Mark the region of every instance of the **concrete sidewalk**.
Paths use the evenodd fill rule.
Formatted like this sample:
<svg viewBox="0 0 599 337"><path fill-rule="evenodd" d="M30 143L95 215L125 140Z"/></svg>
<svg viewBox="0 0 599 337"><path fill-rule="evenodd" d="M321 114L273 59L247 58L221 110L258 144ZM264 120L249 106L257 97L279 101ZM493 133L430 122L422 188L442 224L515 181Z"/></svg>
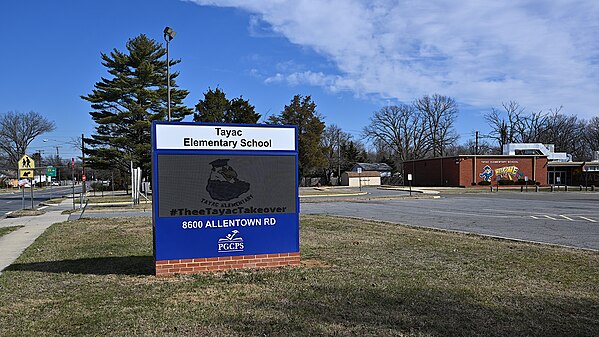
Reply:
<svg viewBox="0 0 599 337"><path fill-rule="evenodd" d="M47 209L47 213L37 216L30 216L15 218L7 218L0 220L0 227L19 226L25 226L0 238L0 273L17 259L27 247L28 247L51 225L58 222L67 221L69 214L62 215L61 213L65 208L60 205Z"/></svg>

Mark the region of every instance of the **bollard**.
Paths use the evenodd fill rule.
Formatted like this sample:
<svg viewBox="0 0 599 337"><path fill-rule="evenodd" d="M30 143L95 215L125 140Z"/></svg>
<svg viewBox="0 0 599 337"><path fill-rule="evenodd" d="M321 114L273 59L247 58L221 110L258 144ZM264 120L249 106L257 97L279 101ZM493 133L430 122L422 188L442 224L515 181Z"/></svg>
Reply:
<svg viewBox="0 0 599 337"><path fill-rule="evenodd" d="M535 192L539 192L539 186L537 185L535 185Z"/></svg>
<svg viewBox="0 0 599 337"><path fill-rule="evenodd" d="M524 186L521 186L521 192L523 192L524 188Z"/></svg>
<svg viewBox="0 0 599 337"><path fill-rule="evenodd" d="M579 191L582 191L583 187L581 184L579 187Z"/></svg>
<svg viewBox="0 0 599 337"><path fill-rule="evenodd" d="M550 187L550 191L553 192L554 190L554 185L551 185Z"/></svg>
<svg viewBox="0 0 599 337"><path fill-rule="evenodd" d="M591 191L595 191L595 185L591 185Z"/></svg>
<svg viewBox="0 0 599 337"><path fill-rule="evenodd" d="M566 191L567 193L568 189L568 185L564 185L564 191Z"/></svg>
<svg viewBox="0 0 599 337"><path fill-rule="evenodd" d="M490 187L490 192L493 192L493 188L491 184Z"/></svg>

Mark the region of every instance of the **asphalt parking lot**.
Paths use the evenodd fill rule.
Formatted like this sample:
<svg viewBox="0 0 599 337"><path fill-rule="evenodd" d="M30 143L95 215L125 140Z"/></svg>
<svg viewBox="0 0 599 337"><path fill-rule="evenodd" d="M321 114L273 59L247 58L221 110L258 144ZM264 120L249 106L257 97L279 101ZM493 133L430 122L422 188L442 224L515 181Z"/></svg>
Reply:
<svg viewBox="0 0 599 337"><path fill-rule="evenodd" d="M563 245L580 248L599 250L599 192L530 192L526 193L507 191L501 191L497 193L483 193L444 195L437 199L402 199L344 200L301 204L301 212L305 214L321 214L354 217L385 221L416 226L450 230L539 242Z"/></svg>

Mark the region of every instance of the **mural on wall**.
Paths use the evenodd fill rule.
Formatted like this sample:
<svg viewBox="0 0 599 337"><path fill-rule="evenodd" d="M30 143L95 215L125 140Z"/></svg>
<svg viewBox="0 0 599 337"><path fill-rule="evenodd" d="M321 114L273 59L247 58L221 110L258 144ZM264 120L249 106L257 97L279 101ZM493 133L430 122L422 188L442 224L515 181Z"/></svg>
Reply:
<svg viewBox="0 0 599 337"><path fill-rule="evenodd" d="M482 181L490 182L492 181L493 171L489 165L487 165L483 168L483 172L479 174L479 178L480 177L484 180Z"/></svg>
<svg viewBox="0 0 599 337"><path fill-rule="evenodd" d="M495 174L496 180L505 180L516 181L520 179L524 179L524 174L519 170L517 166L506 166L498 168L494 170L487 164L483 169L482 173L479 174L479 177L483 179L483 181L490 182Z"/></svg>
<svg viewBox="0 0 599 337"><path fill-rule="evenodd" d="M520 172L517 166L505 166L507 167L503 167L496 169L495 170L495 174L497 178L497 180L508 180L512 181L520 179L524 179L524 173Z"/></svg>

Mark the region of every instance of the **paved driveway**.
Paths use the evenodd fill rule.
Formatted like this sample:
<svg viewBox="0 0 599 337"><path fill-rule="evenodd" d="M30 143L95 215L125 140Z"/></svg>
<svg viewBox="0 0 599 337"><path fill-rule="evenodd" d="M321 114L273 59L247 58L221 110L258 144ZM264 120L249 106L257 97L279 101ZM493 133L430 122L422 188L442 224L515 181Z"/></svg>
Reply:
<svg viewBox="0 0 599 337"><path fill-rule="evenodd" d="M599 250L599 193L563 192L554 192L524 193L507 192L449 195L443 196L439 199L410 199L388 200L350 201L311 203L302 203L301 212L305 214L323 214L358 217L426 227L455 230L488 235L557 244Z"/></svg>

